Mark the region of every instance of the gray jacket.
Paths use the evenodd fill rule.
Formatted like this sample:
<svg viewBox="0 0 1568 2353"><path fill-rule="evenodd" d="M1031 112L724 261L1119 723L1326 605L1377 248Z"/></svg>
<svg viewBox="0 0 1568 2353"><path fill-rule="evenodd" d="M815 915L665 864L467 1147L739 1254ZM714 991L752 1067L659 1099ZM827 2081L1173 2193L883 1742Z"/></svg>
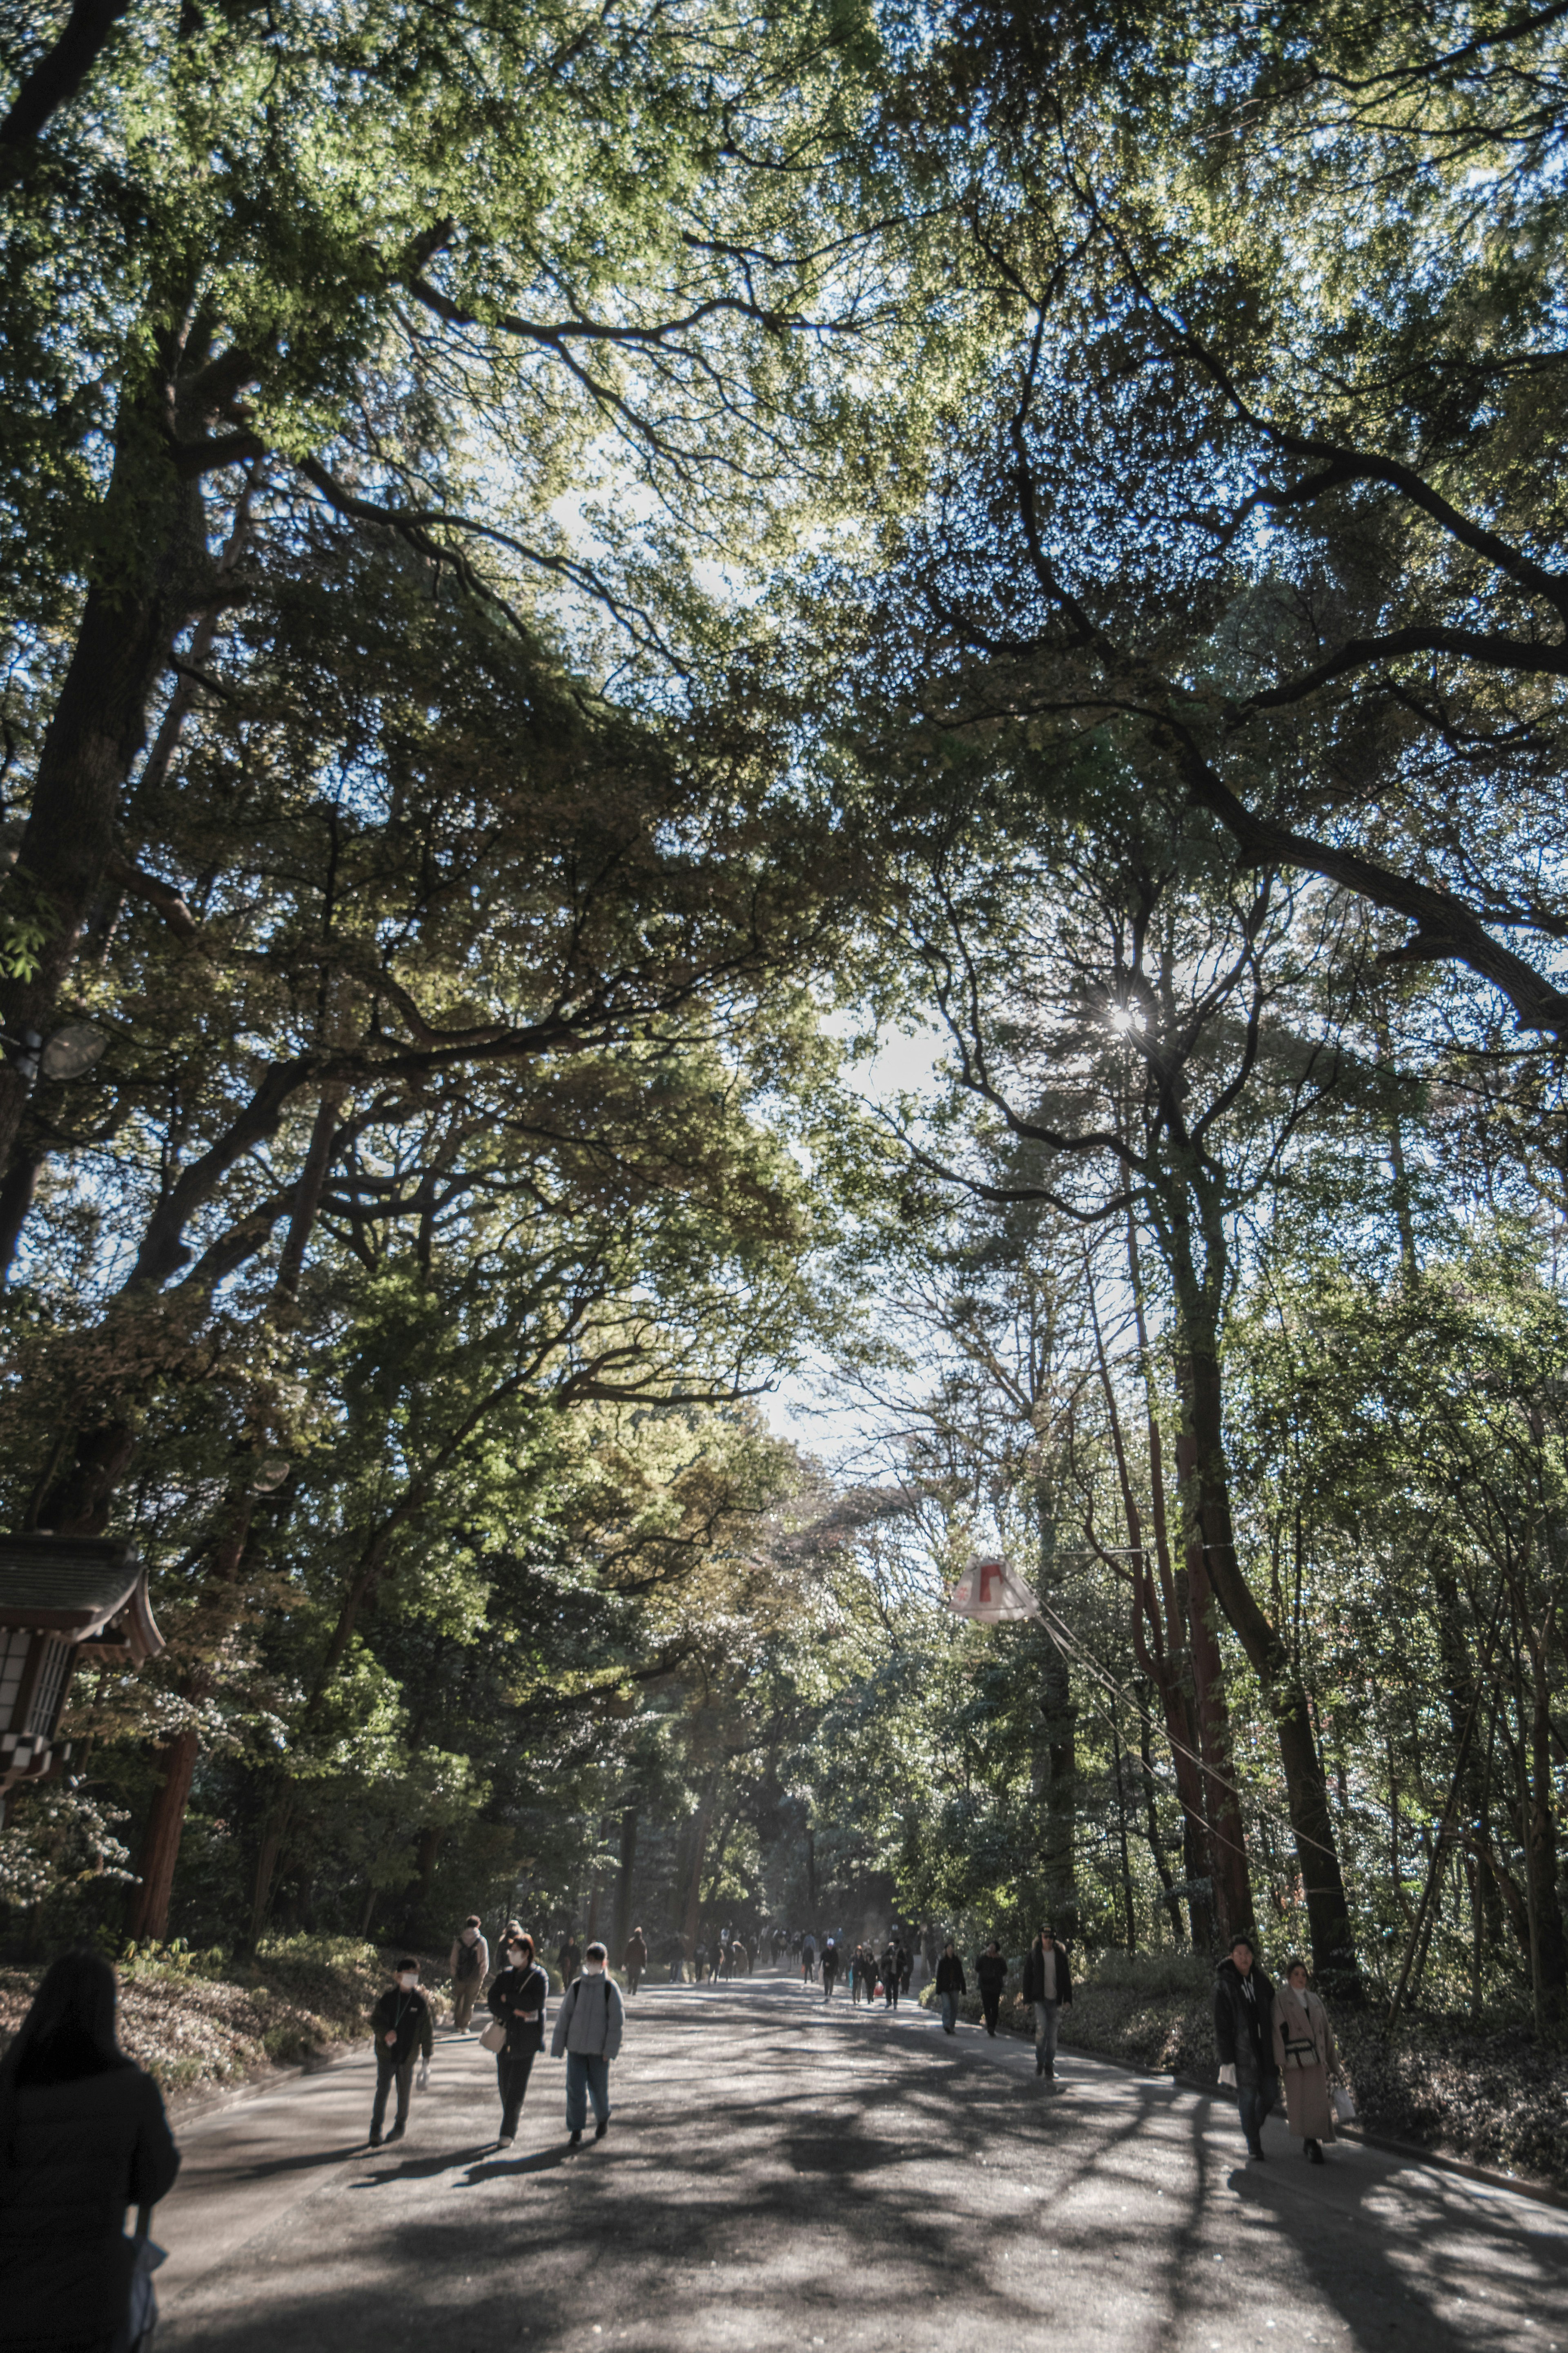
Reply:
<svg viewBox="0 0 1568 2353"><path fill-rule="evenodd" d="M620 1989L606 1972L595 1978L584 1975L575 1978L558 2007L552 2042L552 2055L557 2057L567 2052L613 2060L619 2054L626 2010Z"/></svg>

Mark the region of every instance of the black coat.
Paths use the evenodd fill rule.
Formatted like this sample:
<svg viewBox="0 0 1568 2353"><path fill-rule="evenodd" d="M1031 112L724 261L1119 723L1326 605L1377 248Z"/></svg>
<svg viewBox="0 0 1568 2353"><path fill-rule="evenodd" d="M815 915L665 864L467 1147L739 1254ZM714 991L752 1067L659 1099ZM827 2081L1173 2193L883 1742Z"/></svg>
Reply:
<svg viewBox="0 0 1568 2353"><path fill-rule="evenodd" d="M422 1991L394 1986L382 1994L372 2013L371 2023L377 2058L380 2063L401 2067L411 2061L417 2046L426 2062L433 2052L433 2024L428 2002ZM396 2034L396 2044L389 2047L384 2039L388 2031Z"/></svg>
<svg viewBox="0 0 1568 2353"><path fill-rule="evenodd" d="M180 2163L156 2084L138 2066L129 2063L121 2068L63 2084L25 2086L16 2091L8 2147L0 2151L0 2306L6 2353L45 2353L45 2348L110 2339L123 2323L129 2305L133 2249L123 2229L126 2207L158 2201L171 2188Z"/></svg>
<svg viewBox="0 0 1568 2353"><path fill-rule="evenodd" d="M528 2051L542 2050L549 1984L544 1970L534 1963L522 1968L509 1966L492 1982L489 1998L491 2018L506 2026L508 2056L514 2056ZM526 2010L539 2013L536 2018L527 2019L519 2014Z"/></svg>
<svg viewBox="0 0 1568 2353"><path fill-rule="evenodd" d="M1024 1964L1022 1982L1022 1996L1025 2001L1037 2002L1044 2000L1044 1956L1040 1941L1037 1937L1030 1947ZM1073 1999L1070 1968L1067 1954L1059 1941L1052 1940L1056 1968L1057 2000L1063 2006L1070 2005Z"/></svg>
<svg viewBox="0 0 1568 2353"><path fill-rule="evenodd" d="M1237 2085L1256 2084L1276 2074L1272 2044L1272 2020L1275 1989L1257 1962L1246 1981L1228 1957L1218 1966L1215 1995L1215 2029L1219 2064L1236 2066Z"/></svg>
<svg viewBox="0 0 1568 2353"><path fill-rule="evenodd" d="M975 1964L976 1978L983 1997L999 1997L1005 1986L1007 1974L1007 1962L1005 1956L983 1953L977 1957Z"/></svg>
<svg viewBox="0 0 1568 2353"><path fill-rule="evenodd" d="M950 1956L944 1953L938 1960L935 1975L935 1989L939 1996L949 1993L963 1995L966 1992L966 1983L962 1960L956 1954Z"/></svg>

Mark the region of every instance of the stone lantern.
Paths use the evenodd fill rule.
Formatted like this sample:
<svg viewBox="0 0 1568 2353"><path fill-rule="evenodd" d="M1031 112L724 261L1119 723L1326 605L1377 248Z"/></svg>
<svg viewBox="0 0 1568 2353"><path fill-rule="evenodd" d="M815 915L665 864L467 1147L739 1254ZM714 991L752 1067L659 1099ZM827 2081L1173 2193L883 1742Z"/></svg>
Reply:
<svg viewBox="0 0 1568 2353"><path fill-rule="evenodd" d="M42 1779L64 1762L69 1748L54 1741L68 1687L79 1661L99 1659L138 1664L159 1654L165 1645L150 1611L146 1574L132 1547L116 1540L26 1535L0 1537L0 1798L18 1782Z"/></svg>

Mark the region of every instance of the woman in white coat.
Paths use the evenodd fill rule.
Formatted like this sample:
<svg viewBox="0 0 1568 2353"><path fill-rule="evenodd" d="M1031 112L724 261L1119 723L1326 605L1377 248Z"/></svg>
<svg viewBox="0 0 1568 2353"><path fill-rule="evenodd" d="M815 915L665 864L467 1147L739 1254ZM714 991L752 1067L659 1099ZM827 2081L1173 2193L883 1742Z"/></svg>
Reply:
<svg viewBox="0 0 1568 2353"><path fill-rule="evenodd" d="M1309 1989L1307 1967L1299 1957L1289 1962L1284 1983L1276 1994L1273 2008L1273 2053L1284 2085L1289 2129L1304 2142L1304 2154L1311 2163L1323 2164L1322 2141L1337 2138L1329 2078L1338 2071L1339 2060L1331 2028L1321 2000Z"/></svg>

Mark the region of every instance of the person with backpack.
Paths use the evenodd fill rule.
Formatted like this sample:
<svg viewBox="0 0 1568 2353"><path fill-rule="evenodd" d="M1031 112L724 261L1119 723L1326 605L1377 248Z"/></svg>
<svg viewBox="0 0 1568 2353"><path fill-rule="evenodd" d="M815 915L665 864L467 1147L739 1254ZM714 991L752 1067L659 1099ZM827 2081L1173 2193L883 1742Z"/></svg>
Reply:
<svg viewBox="0 0 1568 2353"><path fill-rule="evenodd" d="M943 2031L950 2036L955 2032L957 2016L956 2000L966 1993L966 1984L963 1965L953 1941L950 1937L936 1967L935 1988L941 2005Z"/></svg>
<svg viewBox="0 0 1568 2353"><path fill-rule="evenodd" d="M93 1953L63 1954L50 1965L0 2067L0 2305L6 2353L64 2353L67 2348L132 2345L133 2298L137 2298L136 2334L152 2326L151 2270L141 2268L138 2242L123 2232L127 2206L139 2208L139 2240L145 2243L151 2208L172 2188L180 2162L157 2085L119 2046L115 2028L117 1984L111 1965Z"/></svg>
<svg viewBox="0 0 1568 2353"><path fill-rule="evenodd" d="M513 2144L533 2060L542 2048L549 1982L544 1971L536 1962L533 1938L519 1930L508 1945L505 1968L497 1975L489 1994L492 2026L504 2030L505 2046L497 2052L497 2076L502 2113L498 2143L506 2147Z"/></svg>
<svg viewBox="0 0 1568 2353"><path fill-rule="evenodd" d="M635 1927L625 1949L623 1964L631 1994L635 1995L639 1982L647 1967L647 1947L640 1927Z"/></svg>
<svg viewBox="0 0 1568 2353"><path fill-rule="evenodd" d="M976 1975L987 2033L994 2038L997 2028L1000 2003L1007 1974L1007 1962L1001 1954L998 1940L993 1938L976 1960Z"/></svg>
<svg viewBox="0 0 1568 2353"><path fill-rule="evenodd" d="M489 1969L489 1954L479 1915L470 1915L453 1941L448 1965L453 1985L453 2027L457 2032L469 2033L474 2009Z"/></svg>
<svg viewBox="0 0 1568 2353"><path fill-rule="evenodd" d="M552 2056L567 2056L566 2116L570 2148L580 2147L590 2099L596 2117L595 2140L604 2139L610 2120L609 2068L620 2051L626 2011L619 1989L608 1974L606 1947L596 1940L588 1946L582 1974L573 1981L558 2010L552 2044Z"/></svg>
<svg viewBox="0 0 1568 2353"><path fill-rule="evenodd" d="M407 2120L416 2050L422 2053L426 2069L433 2051L433 2023L429 2002L419 1988L418 1963L413 1957L405 1955L397 1960L395 1984L382 1994L370 2018L378 2070L368 2141L373 2147L383 2145L383 2127L389 2092L395 2083L396 2099L395 2124L385 2138L392 2143L403 2138Z"/></svg>

